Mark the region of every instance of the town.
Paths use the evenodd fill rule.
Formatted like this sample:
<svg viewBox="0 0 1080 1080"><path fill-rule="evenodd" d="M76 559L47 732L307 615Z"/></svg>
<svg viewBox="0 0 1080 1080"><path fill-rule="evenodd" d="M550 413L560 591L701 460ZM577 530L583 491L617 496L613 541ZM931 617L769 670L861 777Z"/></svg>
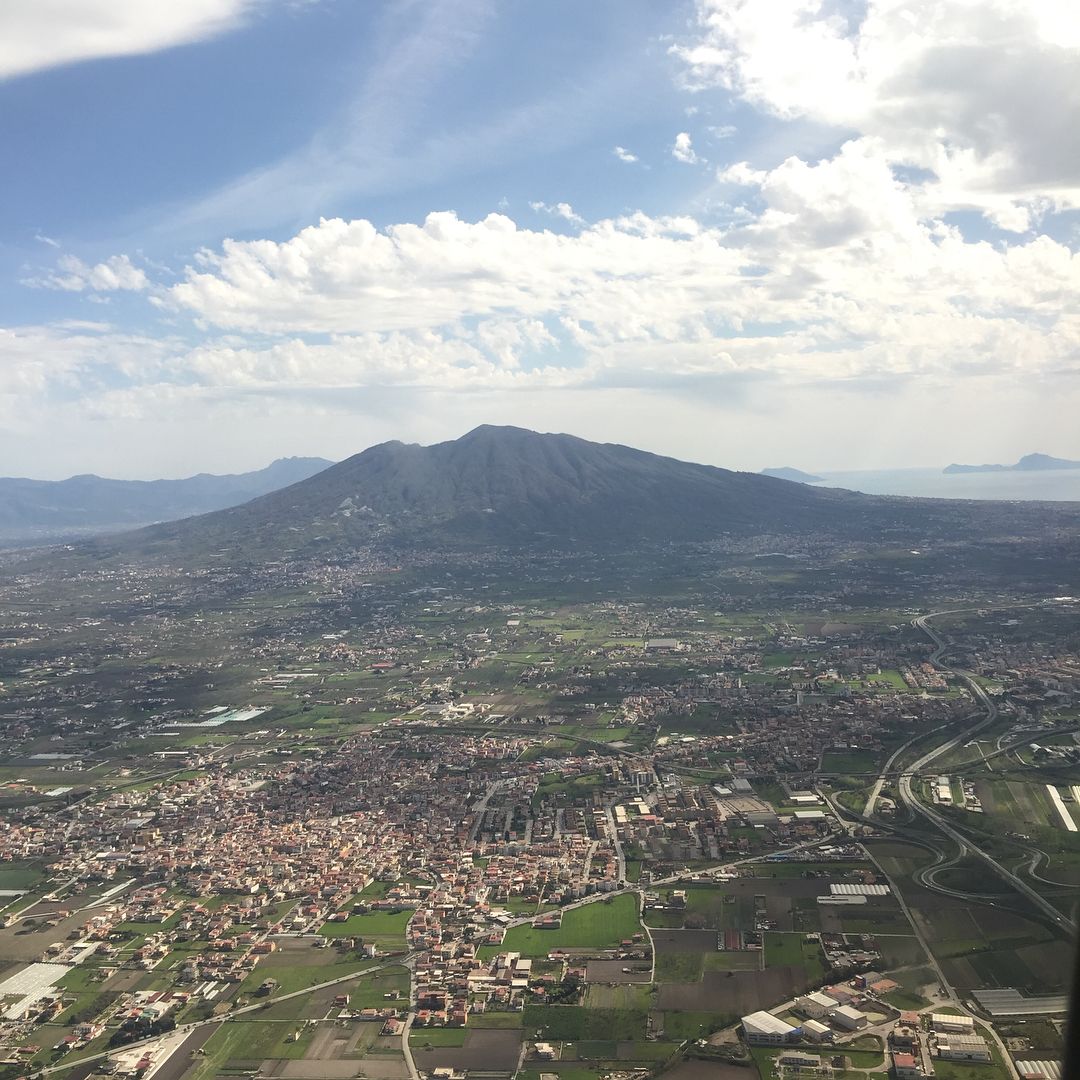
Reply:
<svg viewBox="0 0 1080 1080"><path fill-rule="evenodd" d="M57 617L17 578L4 628L3 822L0 826L0 1055L6 1075L113 1076L190 1080L245 1073L299 1077L694 1076L697 1067L787 1075L953 1076L954 1061L986 1077L1057 1077L1068 958L1057 946L1078 881L1080 674L1072 599L1019 603L992 597L919 626L919 607L789 604L783 611L681 595L652 602L603 596L549 603L504 597L483 565L453 586L400 580L398 569L370 561L294 583L291 598L217 612L199 601L200 581L173 577L170 605L125 601L127 615ZM1035 849L1018 886L956 853L927 815L940 813L992 862ZM107 609L112 570L86 585ZM750 555L731 577L762 574Z"/></svg>

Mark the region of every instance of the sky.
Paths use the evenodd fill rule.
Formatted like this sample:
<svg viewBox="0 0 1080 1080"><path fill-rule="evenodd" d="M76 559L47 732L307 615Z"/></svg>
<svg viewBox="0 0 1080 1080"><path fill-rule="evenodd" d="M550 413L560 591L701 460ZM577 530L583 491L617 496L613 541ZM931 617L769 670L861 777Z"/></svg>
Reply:
<svg viewBox="0 0 1080 1080"><path fill-rule="evenodd" d="M0 474L52 478L87 472L136 479L251 469L288 454L342 458L388 438L431 444L489 422L560 431L732 468L862 469L1013 460L1033 450L1080 459L1080 8L1070 0L439 0L39 0L0 7Z"/></svg>

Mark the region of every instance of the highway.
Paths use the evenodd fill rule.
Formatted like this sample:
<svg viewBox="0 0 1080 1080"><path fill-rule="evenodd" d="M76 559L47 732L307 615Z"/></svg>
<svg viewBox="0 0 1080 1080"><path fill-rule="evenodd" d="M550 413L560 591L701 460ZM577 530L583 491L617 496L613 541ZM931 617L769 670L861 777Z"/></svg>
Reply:
<svg viewBox="0 0 1080 1080"><path fill-rule="evenodd" d="M964 681L986 714L973 725L952 738L934 748L907 767L900 775L898 786L901 799L912 814L924 817L958 846L960 859L969 855L980 860L1041 911L1060 929L1069 934L1075 933L1076 924L1027 883L1002 865L956 828L938 811L921 800L914 794L912 785L917 776L938 758L966 742L981 730L994 723L998 716L998 708L969 672L950 667L941 660L947 644L929 623L932 618L954 612L935 612L915 619L912 624L924 632L935 646L929 661L941 671L954 675Z"/></svg>

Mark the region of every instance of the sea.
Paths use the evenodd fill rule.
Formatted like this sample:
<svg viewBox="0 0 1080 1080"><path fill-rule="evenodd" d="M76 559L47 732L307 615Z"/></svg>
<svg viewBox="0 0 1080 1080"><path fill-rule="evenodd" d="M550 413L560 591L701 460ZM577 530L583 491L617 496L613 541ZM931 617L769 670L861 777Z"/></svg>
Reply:
<svg viewBox="0 0 1080 1080"><path fill-rule="evenodd" d="M831 472L818 472L822 481L809 486L843 488L869 494L956 499L1007 500L1080 501L1080 469L1021 472L946 474L939 469L909 468L901 469Z"/></svg>

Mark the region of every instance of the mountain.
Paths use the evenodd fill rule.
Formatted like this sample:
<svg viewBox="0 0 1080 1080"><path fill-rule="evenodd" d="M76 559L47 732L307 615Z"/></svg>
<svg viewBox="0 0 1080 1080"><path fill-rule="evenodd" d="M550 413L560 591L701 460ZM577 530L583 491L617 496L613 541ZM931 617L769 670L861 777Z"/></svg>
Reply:
<svg viewBox="0 0 1080 1080"><path fill-rule="evenodd" d="M595 443L567 435L541 434L516 428L483 426L458 439L429 446L391 442L374 446L308 479L236 507L95 542L90 553L95 558L161 557L193 563L213 559L218 566L282 558L327 557L363 548L387 551L481 549L643 550L673 543L714 541L722 538L816 532L855 540L923 546L936 536L985 535L1003 513L998 504L890 498L812 487L770 477L679 461L623 446Z"/></svg>
<svg viewBox="0 0 1080 1080"><path fill-rule="evenodd" d="M1062 459L1039 453L1033 453L1022 457L1015 465L992 464L975 465L951 464L942 471L946 474L994 473L1003 472L1030 472L1080 469L1080 461Z"/></svg>
<svg viewBox="0 0 1080 1080"><path fill-rule="evenodd" d="M798 483L808 484L821 481L822 477L817 476L792 467L767 468L760 471L762 475Z"/></svg>
<svg viewBox="0 0 1080 1080"><path fill-rule="evenodd" d="M232 506L313 476L333 463L320 458L282 458L258 471L229 475L202 474L179 480L130 481L109 479L87 474L60 481L45 481L17 478L0 478L0 541L24 542L130 528L195 515Z"/></svg>

